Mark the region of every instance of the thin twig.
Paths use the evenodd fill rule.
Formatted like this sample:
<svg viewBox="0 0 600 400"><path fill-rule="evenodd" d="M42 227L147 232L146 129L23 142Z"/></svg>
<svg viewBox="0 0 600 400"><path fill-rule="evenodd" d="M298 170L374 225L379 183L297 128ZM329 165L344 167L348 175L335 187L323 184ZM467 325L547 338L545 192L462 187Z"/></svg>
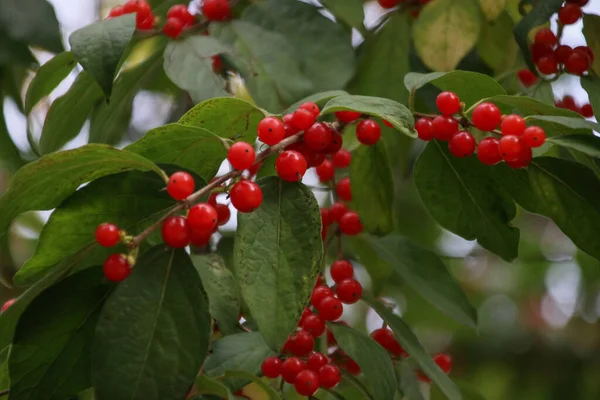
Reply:
<svg viewBox="0 0 600 400"><path fill-rule="evenodd" d="M5 390L0 391L0 397L1 397L5 396L9 394L9 389L5 389Z"/></svg>

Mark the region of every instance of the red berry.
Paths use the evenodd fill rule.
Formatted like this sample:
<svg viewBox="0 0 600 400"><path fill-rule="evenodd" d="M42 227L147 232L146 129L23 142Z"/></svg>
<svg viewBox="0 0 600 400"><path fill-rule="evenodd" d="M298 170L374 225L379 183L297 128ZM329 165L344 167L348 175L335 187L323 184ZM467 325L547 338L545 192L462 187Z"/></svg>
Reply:
<svg viewBox="0 0 600 400"><path fill-rule="evenodd" d="M447 115L452 115L457 114L460 110L460 99L454 92L446 91L439 94L436 99L436 104L438 109L442 114Z"/></svg>
<svg viewBox="0 0 600 400"><path fill-rule="evenodd" d="M181 23L185 26L191 25L195 22L195 18L189 11L187 6L183 4L178 4L172 6L168 11L166 17L169 18L175 18L179 19Z"/></svg>
<svg viewBox="0 0 600 400"><path fill-rule="evenodd" d="M148 15L142 14L141 15L139 11L136 16L136 28L139 30L149 30L153 28L155 19L153 14L151 13Z"/></svg>
<svg viewBox="0 0 600 400"><path fill-rule="evenodd" d="M402 0L377 0L380 6L385 9L389 9L394 7L399 4L399 2Z"/></svg>
<svg viewBox="0 0 600 400"><path fill-rule="evenodd" d="M308 332L315 338L320 337L325 331L326 326L324 321L319 315L311 313L304 318L301 325L303 330Z"/></svg>
<svg viewBox="0 0 600 400"><path fill-rule="evenodd" d="M342 147L343 143L343 139L340 133L334 130L331 131L332 136L331 141L329 145L325 151L325 153L329 154L333 154L339 151Z"/></svg>
<svg viewBox="0 0 600 400"><path fill-rule="evenodd" d="M242 180L234 185L230 191L231 204L240 212L245 213L251 212L257 209L261 205L263 197L261 188L256 183L246 180Z"/></svg>
<svg viewBox="0 0 600 400"><path fill-rule="evenodd" d="M329 360L326 356L321 353L317 352L314 352L308 357L307 362L307 367L311 370L317 372L321 369L320 368L327 364Z"/></svg>
<svg viewBox="0 0 600 400"><path fill-rule="evenodd" d="M188 214L187 221L190 229L203 231L207 232L211 232L217 227L218 219L218 214L216 210L213 206L206 203L202 203L192 206Z"/></svg>
<svg viewBox="0 0 600 400"><path fill-rule="evenodd" d="M475 126L479 129L483 131L491 131L497 128L501 121L501 112L495 104L487 102L485 102L478 105L474 110L472 114L472 121Z"/></svg>
<svg viewBox="0 0 600 400"><path fill-rule="evenodd" d="M326 208L322 208L320 209L322 224L323 226L327 226L332 224L334 222L331 210Z"/></svg>
<svg viewBox="0 0 600 400"><path fill-rule="evenodd" d="M447 374L451 371L452 367L452 361L451 357L447 354L439 354L433 357L433 361L438 365L443 372Z"/></svg>
<svg viewBox="0 0 600 400"><path fill-rule="evenodd" d="M203 247L207 245L210 241L213 231L190 229L190 243L195 246L199 247Z"/></svg>
<svg viewBox="0 0 600 400"><path fill-rule="evenodd" d="M363 120L358 123L356 130L356 135L359 142L364 145L372 145L376 143L380 139L381 133L381 129L378 123L372 120Z"/></svg>
<svg viewBox="0 0 600 400"><path fill-rule="evenodd" d="M532 55L532 60L536 63L537 63L539 59L545 56L547 56L554 53L553 47L549 45L540 43L533 43L530 48Z"/></svg>
<svg viewBox="0 0 600 400"><path fill-rule="evenodd" d="M227 157L230 163L234 169L241 170L245 170L251 167L254 163L256 159L256 155L253 146L248 143L244 142L236 142L229 149Z"/></svg>
<svg viewBox="0 0 600 400"><path fill-rule="evenodd" d="M582 11L580 6L576 4L569 3L562 6L558 12L558 16L560 23L567 25L576 23L582 16Z"/></svg>
<svg viewBox="0 0 600 400"><path fill-rule="evenodd" d="M372 332L370 336L374 340L378 343L385 349L396 357L400 356L405 357L409 355L406 352L401 346L394 336L392 331L386 328L380 328Z"/></svg>
<svg viewBox="0 0 600 400"><path fill-rule="evenodd" d="M176 200L182 200L186 198L194 192L195 187L195 183L193 177L189 173L180 171L176 172L170 176L167 186L167 191L172 198Z"/></svg>
<svg viewBox="0 0 600 400"><path fill-rule="evenodd" d="M570 109L574 109L577 107L575 103L575 101L573 97L569 95L565 95L567 96L564 96L562 101L564 106L564 108Z"/></svg>
<svg viewBox="0 0 600 400"><path fill-rule="evenodd" d="M296 356L301 357L305 357L313 351L315 343L314 339L311 333L304 331L300 331L290 336L288 350Z"/></svg>
<svg viewBox="0 0 600 400"><path fill-rule="evenodd" d="M184 248L190 243L190 230L186 218L179 216L170 216L164 222L162 228L162 237L164 242L169 246L175 248Z"/></svg>
<svg viewBox="0 0 600 400"><path fill-rule="evenodd" d="M337 194L342 200L347 201L351 201L352 199L352 194L351 189L350 180L347 176L339 181L338 181L336 185L336 192Z"/></svg>
<svg viewBox="0 0 600 400"><path fill-rule="evenodd" d="M555 50L555 55L559 63L565 64L570 55L572 54L573 50L570 46L566 45L559 45Z"/></svg>
<svg viewBox="0 0 600 400"><path fill-rule="evenodd" d="M221 57L217 55L213 56L212 57L212 68L213 72L217 74L221 72L223 69L223 63Z"/></svg>
<svg viewBox="0 0 600 400"><path fill-rule="evenodd" d="M585 105L581 107L581 114L586 118L590 118L594 116L594 112L592 106L589 104L585 104Z"/></svg>
<svg viewBox="0 0 600 400"><path fill-rule="evenodd" d="M343 310L343 305L341 301L337 298L333 296L327 296L319 302L318 306L316 307L319 313L322 318L327 321L334 321L341 317Z"/></svg>
<svg viewBox="0 0 600 400"><path fill-rule="evenodd" d="M426 141L430 141L435 137L433 127L432 120L425 118L419 118L415 123L415 128L418 134L419 139Z"/></svg>
<svg viewBox="0 0 600 400"><path fill-rule="evenodd" d="M582 51L573 51L571 55L568 58L565 64L565 68L570 74L580 75L587 71L590 67L591 61L588 55Z"/></svg>
<svg viewBox="0 0 600 400"><path fill-rule="evenodd" d="M323 366L319 370L319 379L321 386L328 389L332 389L339 383L341 379L341 375L339 370L336 366L328 364Z"/></svg>
<svg viewBox="0 0 600 400"><path fill-rule="evenodd" d="M594 54L590 47L586 46L578 46L574 48L574 51L583 52L581 53L587 54L590 59L591 62L595 61L594 60Z"/></svg>
<svg viewBox="0 0 600 400"><path fill-rule="evenodd" d="M329 288L326 286L319 286L315 288L314 287L311 297L311 303L313 307L318 308L318 306L323 299L330 296L333 296L333 291Z"/></svg>
<svg viewBox="0 0 600 400"><path fill-rule="evenodd" d="M503 135L512 135L521 136L526 128L526 123L524 118L516 114L512 114L507 116L502 120L501 124L500 129Z"/></svg>
<svg viewBox="0 0 600 400"><path fill-rule="evenodd" d="M128 263L126 257L120 254L111 254L105 261L103 266L103 270L105 277L109 280L113 282L120 282L127 278L131 272L131 268ZM4 308L1 310L4 311Z"/></svg>
<svg viewBox="0 0 600 400"><path fill-rule="evenodd" d="M449 116L438 116L432 120L432 128L434 137L440 140L447 141L451 139L458 131L459 128L458 123L453 117Z"/></svg>
<svg viewBox="0 0 600 400"><path fill-rule="evenodd" d="M550 28L543 28L539 30L538 30L535 35L535 42L538 43L546 44L552 46L556 45L557 41L557 39L555 35Z"/></svg>
<svg viewBox="0 0 600 400"><path fill-rule="evenodd" d="M542 73L546 75L550 75L556 73L558 70L558 61L555 55L553 53L546 56L541 57L536 63L538 70Z"/></svg>
<svg viewBox="0 0 600 400"><path fill-rule="evenodd" d="M307 147L311 150L317 152L325 152L331 142L332 134L331 130L323 123L317 122L305 131L304 137L304 141Z"/></svg>
<svg viewBox="0 0 600 400"><path fill-rule="evenodd" d="M456 157L461 158L467 157L473 154L475 150L476 144L474 137L470 133L466 131L461 131L452 137L449 142L449 149L452 154Z"/></svg>
<svg viewBox="0 0 600 400"><path fill-rule="evenodd" d="M363 231L363 226L359 217L357 213L353 211L347 211L342 217L339 222L339 226L342 233L349 236L357 235Z"/></svg>
<svg viewBox="0 0 600 400"><path fill-rule="evenodd" d="M352 359L344 353L343 357L344 358L339 361L338 362L339 367L346 370L349 373L354 376L359 375L361 372L360 366Z"/></svg>
<svg viewBox="0 0 600 400"><path fill-rule="evenodd" d="M112 18L117 17L124 15L124 7L120 5L113 7L110 11L108 15L108 18Z"/></svg>
<svg viewBox="0 0 600 400"><path fill-rule="evenodd" d="M305 130L309 128L314 124L316 117L311 111L304 109L297 109L292 115L290 122L293 127L300 131Z"/></svg>
<svg viewBox="0 0 600 400"><path fill-rule="evenodd" d="M203 4L201 8L202 14L210 21L222 21L228 19L230 16L230 8L227 0L203 0Z"/></svg>
<svg viewBox="0 0 600 400"><path fill-rule="evenodd" d="M383 119L383 121L384 125L390 128L395 128L394 125L387 120Z"/></svg>
<svg viewBox="0 0 600 400"><path fill-rule="evenodd" d="M107 223L102 223L96 228L95 235L96 242L100 245L104 247L110 247L114 246L119 243L120 239L119 228L115 224Z"/></svg>
<svg viewBox="0 0 600 400"><path fill-rule="evenodd" d="M133 13L137 11L138 4L138 0L128 0L123 6L123 10L125 14Z"/></svg>
<svg viewBox="0 0 600 400"><path fill-rule="evenodd" d="M520 168L524 168L528 166L531 161L533 156L531 147L524 145L521 147L521 151L517 159L513 161L506 161L506 164L510 167L515 169Z"/></svg>
<svg viewBox="0 0 600 400"><path fill-rule="evenodd" d="M537 77L533 72L528 69L520 69L517 74L520 81L523 85L525 87L530 87L534 85L537 81Z"/></svg>
<svg viewBox="0 0 600 400"><path fill-rule="evenodd" d="M495 138L491 137L487 137L482 140L479 144L477 148L477 154L478 158L483 164L488 165L494 165L501 161L502 159L499 149L499 140Z"/></svg>
<svg viewBox="0 0 600 400"><path fill-rule="evenodd" d="M0 312L5 312L16 300L16 298L14 298L6 301L2 306Z"/></svg>
<svg viewBox="0 0 600 400"><path fill-rule="evenodd" d="M144 1L138 1L138 3L136 13L136 20L139 21L147 18L151 16L153 17L152 12L151 6L146 2Z"/></svg>
<svg viewBox="0 0 600 400"><path fill-rule="evenodd" d="M352 111L339 111L334 113L337 119L341 122L346 123L351 123L359 119L361 115L361 113Z"/></svg>
<svg viewBox="0 0 600 400"><path fill-rule="evenodd" d="M546 137L545 131L541 128L537 126L533 126L526 128L521 139L525 145L529 147L536 148L541 146L544 144Z"/></svg>
<svg viewBox="0 0 600 400"><path fill-rule="evenodd" d="M300 372L296 377L294 384L295 389L297 393L303 396L312 396L318 389L320 384L318 375L316 372L307 369Z"/></svg>
<svg viewBox="0 0 600 400"><path fill-rule="evenodd" d="M362 285L357 281L353 279L347 279L338 283L336 289L336 293L339 300L346 304L353 304L359 301L362 296Z"/></svg>
<svg viewBox="0 0 600 400"><path fill-rule="evenodd" d="M296 151L288 150L279 155L276 160L276 170L278 175L285 181L293 182L301 180L307 169L307 163L303 155Z"/></svg>
<svg viewBox="0 0 600 400"><path fill-rule="evenodd" d="M229 221L231 213L231 212L228 206L223 204L216 204L214 207L217 212L218 216L218 225L221 226L225 224Z"/></svg>
<svg viewBox="0 0 600 400"><path fill-rule="evenodd" d="M332 205L330 209L332 218L334 222L339 222L343 216L347 211L348 213L348 208L345 204L340 202L337 202Z"/></svg>
<svg viewBox="0 0 600 400"><path fill-rule="evenodd" d="M569 3L576 4L582 7L588 4L589 0L567 0L566 3Z"/></svg>
<svg viewBox="0 0 600 400"><path fill-rule="evenodd" d="M266 358L261 365L261 370L263 375L269 378L277 378L281 374L282 364L281 360L275 356L271 356Z"/></svg>
<svg viewBox="0 0 600 400"><path fill-rule="evenodd" d="M336 168L347 168L350 164L352 159L352 155L349 151L342 149L333 154L332 160Z"/></svg>
<svg viewBox="0 0 600 400"><path fill-rule="evenodd" d="M316 168L316 172L319 178L320 182L324 183L329 181L332 180L335 174L335 170L333 162L327 159L326 159Z"/></svg>
<svg viewBox="0 0 600 400"><path fill-rule="evenodd" d="M285 134L285 126L283 122L277 118L273 117L266 117L259 123L257 128L259 140L266 144L270 146L276 145L278 143L284 138Z"/></svg>
<svg viewBox="0 0 600 400"><path fill-rule="evenodd" d="M179 19L175 18L168 18L165 23L163 27L163 33L168 37L172 38L176 38L180 35L182 31L184 26L183 24Z"/></svg>
<svg viewBox="0 0 600 400"><path fill-rule="evenodd" d="M281 366L281 375L284 381L288 383L293 383L297 375L302 371L306 369L306 365L301 359L294 357L290 357L283 362Z"/></svg>
<svg viewBox="0 0 600 400"><path fill-rule="evenodd" d="M515 135L505 135L500 139L499 144L499 150L502 157L505 161L516 161L519 157L522 150L523 145L520 138Z"/></svg>
<svg viewBox="0 0 600 400"><path fill-rule="evenodd" d="M320 111L319 107L314 103L312 102L305 102L299 106L299 109L304 109L309 111L316 117L319 115Z"/></svg>
<svg viewBox="0 0 600 400"><path fill-rule="evenodd" d="M330 274L333 280L338 283L344 280L353 278L354 274L353 267L351 263L345 260L336 260L332 265L330 269Z"/></svg>

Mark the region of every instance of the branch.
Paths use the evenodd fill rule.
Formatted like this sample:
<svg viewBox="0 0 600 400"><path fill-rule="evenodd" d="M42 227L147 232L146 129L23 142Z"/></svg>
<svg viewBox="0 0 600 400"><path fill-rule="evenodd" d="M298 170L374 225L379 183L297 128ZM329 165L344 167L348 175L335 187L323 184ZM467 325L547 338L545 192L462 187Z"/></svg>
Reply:
<svg viewBox="0 0 600 400"><path fill-rule="evenodd" d="M1 397L5 396L9 394L9 389L5 389L5 390L0 391L0 397Z"/></svg>

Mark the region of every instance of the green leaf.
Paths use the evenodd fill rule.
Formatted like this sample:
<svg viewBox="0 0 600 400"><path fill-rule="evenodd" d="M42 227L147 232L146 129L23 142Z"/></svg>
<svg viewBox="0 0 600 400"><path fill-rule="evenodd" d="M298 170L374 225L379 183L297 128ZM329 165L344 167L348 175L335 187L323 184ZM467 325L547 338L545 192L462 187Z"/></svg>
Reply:
<svg viewBox="0 0 600 400"><path fill-rule="evenodd" d="M401 345L419 365L425 373L429 377L437 384L450 400L461 400L462 398L459 389L437 365L427 353L415 335L402 319L378 301L368 296L363 295L363 301L375 310L393 331L395 337Z"/></svg>
<svg viewBox="0 0 600 400"><path fill-rule="evenodd" d="M462 395L463 400L487 400L483 396L472 387L473 383L472 382L466 383L460 382L456 382L456 384L460 390ZM435 385L431 392L431 400L444 399L446 398Z"/></svg>
<svg viewBox="0 0 600 400"><path fill-rule="evenodd" d="M267 343L274 349L281 349L290 333L295 329L305 306L308 302L318 274L323 252L319 206L311 190L302 184L285 182L276 177L267 177L258 181L263 193L263 201L259 209L249 214L239 213L234 252L234 271L244 299L252 315Z"/></svg>
<svg viewBox="0 0 600 400"><path fill-rule="evenodd" d="M569 132L574 132L582 130L587 130L591 134L591 130L600 131L600 124L585 119L581 117L550 116L538 115L532 115L526 118L526 120L536 123L547 122L555 124L561 127L559 135L551 135L557 132L551 131L549 132L552 134L547 136L554 137L568 135Z"/></svg>
<svg viewBox="0 0 600 400"><path fill-rule="evenodd" d="M239 323L240 305L236 282L232 272L226 267L222 258L214 253L207 255L192 255L192 260L202 280L204 288L208 295L210 315L217 321L220 331L226 335L239 332Z"/></svg>
<svg viewBox="0 0 600 400"><path fill-rule="evenodd" d="M583 33L585 37L588 47L592 50L594 54L600 54L600 16L588 13L583 13ZM600 75L600 60L598 57L594 57L591 68L597 75Z"/></svg>
<svg viewBox="0 0 600 400"><path fill-rule="evenodd" d="M273 154L264 159L257 173L257 179L269 176L278 176L275 166L278 154Z"/></svg>
<svg viewBox="0 0 600 400"><path fill-rule="evenodd" d="M472 105L478 102L483 98L506 94L504 90L500 84L492 78L487 75L475 72L465 71L451 71L453 72L443 73L438 72L426 74L416 73L412 72L407 74L404 79L404 83L409 91L415 91L429 83L435 86L442 91L454 91L467 106Z"/></svg>
<svg viewBox="0 0 600 400"><path fill-rule="evenodd" d="M351 32L323 15L314 6L295 0L268 0L261 2L255 3L247 8L241 18L256 25L265 30L283 35L290 44L296 59L300 64L300 69L303 75L311 80L314 85L313 91L319 91L339 89L344 87L354 74L355 58L351 40ZM276 47L276 43L270 43L271 49L284 50ZM345 0L347 10L349 1ZM290 80L294 76L290 71Z"/></svg>
<svg viewBox="0 0 600 400"><path fill-rule="evenodd" d="M600 158L600 140L597 136L584 134L576 134L574 135L570 135L559 137L553 137L548 139L548 142L571 149L573 149L593 157Z"/></svg>
<svg viewBox="0 0 600 400"><path fill-rule="evenodd" d="M25 102L25 113L29 114L34 106L44 97L49 95L58 85L62 81L68 76L75 66L77 62L72 52L66 51L55 56L39 68L35 76L28 87Z"/></svg>
<svg viewBox="0 0 600 400"><path fill-rule="evenodd" d="M5 120L4 107L4 101L0 101L0 170L4 169L12 173L16 172L20 168L26 163L21 156L19 150L14 143L8 131Z"/></svg>
<svg viewBox="0 0 600 400"><path fill-rule="evenodd" d="M157 220L174 202L164 190L164 181L151 172L130 171L99 179L82 188L65 200L52 214L42 231L35 253L15 275L14 282L19 285L26 285L36 281L63 259L75 254L81 249L95 244L95 228L100 224L106 222L114 223L130 235L135 235ZM96 246L90 257L100 262L116 250L108 249Z"/></svg>
<svg viewBox="0 0 600 400"><path fill-rule="evenodd" d="M393 231L394 227L393 205L394 201L394 183L385 141L380 139L374 146L361 146L354 152L350 169L350 179L353 205L361 218L365 231L379 235L384 235Z"/></svg>
<svg viewBox="0 0 600 400"><path fill-rule="evenodd" d="M11 347L9 345L0 351L0 390L8 390L10 386L9 374L8 369L8 358Z"/></svg>
<svg viewBox="0 0 600 400"><path fill-rule="evenodd" d="M419 384L416 377L416 371L406 360L397 364L396 368L396 372L399 383L399 387L404 396L404 399L409 400L424 400L423 396L420 390Z"/></svg>
<svg viewBox="0 0 600 400"><path fill-rule="evenodd" d="M333 334L340 348L346 352L350 358L354 360L360 367L370 387L374 400L388 400L393 399L398 385L391 360L386 350L369 337L358 331L344 325L328 322L327 325Z"/></svg>
<svg viewBox="0 0 600 400"><path fill-rule="evenodd" d="M473 49L479 37L482 21L482 16L477 0L437 0L425 5L413 27L414 43L417 53L426 66L435 71L449 71L455 68L461 60L465 56Z"/></svg>
<svg viewBox="0 0 600 400"><path fill-rule="evenodd" d="M53 6L47 0L3 0L0 4L0 24L6 32L10 38L16 41L20 41L33 46L41 47L51 52L58 53L64 51L59 26Z"/></svg>
<svg viewBox="0 0 600 400"><path fill-rule="evenodd" d="M281 400L282 398L275 390L264 381L253 374L249 373L245 371L228 371L225 375L226 378L233 378L242 379L253 382L259 386L268 396L272 400Z"/></svg>
<svg viewBox="0 0 600 400"><path fill-rule="evenodd" d="M69 38L72 51L83 68L90 73L102 89L108 99L110 96L114 78L120 61L131 40L136 27L135 14L130 14L115 18L105 19L86 26L72 33Z"/></svg>
<svg viewBox="0 0 600 400"><path fill-rule="evenodd" d="M416 137L416 133L414 130L414 120L410 111L403 105L395 101L387 99L367 96L348 95L334 98L327 102L321 113L323 115L346 110L355 111L384 119L393 125L397 129L403 133L411 137Z"/></svg>
<svg viewBox="0 0 600 400"><path fill-rule="evenodd" d="M230 400L234 400L235 398L228 387L222 383L203 375L196 378L196 386L199 392L205 394L212 394L217 395L222 398Z"/></svg>
<svg viewBox="0 0 600 400"><path fill-rule="evenodd" d="M364 95L377 96L395 100L404 103L408 100L408 92L402 84L405 75L410 71L409 60L409 53L411 45L410 36L410 22L408 13L394 13L380 30L368 36L362 45L358 63L357 72L354 79L351 83L352 92Z"/></svg>
<svg viewBox="0 0 600 400"><path fill-rule="evenodd" d="M56 207L82 184L104 176L129 170L154 171L162 177L164 174L160 168L150 161L136 154L102 145L87 145L76 149L50 154L21 168L14 177L8 189L0 199L0 207L3 211L0 215L0 235L4 234L10 223L15 217L24 212L34 210L48 210Z"/></svg>
<svg viewBox="0 0 600 400"><path fill-rule="evenodd" d="M500 74L514 67L518 54L518 46L512 34L514 23L508 12L501 12L495 21L488 22L483 24L481 35L477 44L477 51L482 60L492 68L496 74ZM481 0L479 1L497 4L503 2L494 0ZM504 10L501 7L500 11Z"/></svg>
<svg viewBox="0 0 600 400"><path fill-rule="evenodd" d="M433 217L445 228L468 240L477 239L480 245L497 254L507 261L511 261L517 257L519 237L519 230L509 225L516 215L516 207L493 183L488 169L477 160L475 156L463 159L453 157L449 152L446 144L437 141L433 141L428 144L416 163L414 174L415 183L425 205Z"/></svg>
<svg viewBox="0 0 600 400"><path fill-rule="evenodd" d="M127 399L144 399L179 400L184 398L195 378L207 354L211 328L208 306L200 278L185 250L165 249L163 244L152 249L140 258L129 277L118 285L105 304L98 322L92 352L92 379L97 397L116 400Z"/></svg>
<svg viewBox="0 0 600 400"><path fill-rule="evenodd" d="M340 21L351 27L357 28L360 31L364 30L363 22L364 20L364 6L362 0L322 0L321 3L335 16L336 20Z"/></svg>
<svg viewBox="0 0 600 400"><path fill-rule="evenodd" d="M552 219L563 232L582 250L596 258L600 259L600 242L596 240L595 233L600 223L600 182L592 171L578 163L566 160L548 157L538 157L533 160L527 170L513 170L502 164L493 168L494 176L501 185L515 200L522 207L530 212L543 215Z"/></svg>
<svg viewBox="0 0 600 400"><path fill-rule="evenodd" d="M334 98L339 96L348 95L347 91L339 90L332 90L314 94L304 98L296 102L286 109L283 113L284 114L292 113L298 109L300 105L306 102L312 102L320 106L324 105L326 103L330 100Z"/></svg>
<svg viewBox="0 0 600 400"><path fill-rule="evenodd" d="M261 369L261 365L264 359L275 354L266 343L260 332L245 332L226 336L212 344L212 352L206 360L205 367L205 371L208 376L215 377L223 376L227 371L240 370L255 375L260 374Z"/></svg>
<svg viewBox="0 0 600 400"><path fill-rule="evenodd" d="M73 396L91 385L91 366L90 355L94 332L101 309L110 289L105 280L101 268L93 268L73 276L46 291L33 301L22 315L17 326L9 360L9 369L11 382L10 398L14 400L40 398L51 400L63 400L69 396Z"/></svg>
<svg viewBox="0 0 600 400"><path fill-rule="evenodd" d="M488 21L492 21L497 19L504 10L506 4L506 0L479 0L480 6L483 13L485 17Z"/></svg>
<svg viewBox="0 0 600 400"><path fill-rule="evenodd" d="M363 234L344 238L343 247L351 254L364 266L375 285L387 282L392 274L391 266L382 260L377 252L373 248L369 242L368 236ZM374 288L372 292L377 292Z"/></svg>
<svg viewBox="0 0 600 400"><path fill-rule="evenodd" d="M371 237L369 241L379 256L389 264L394 272L433 305L443 312L457 321L473 328L477 328L477 312L471 304L460 286L451 275L441 259L434 253L415 245L405 238L395 235L380 238Z"/></svg>
<svg viewBox="0 0 600 400"><path fill-rule="evenodd" d="M581 83L583 87L588 93L590 103L594 111L594 115L600 115L600 77L589 75L581 78Z"/></svg>
<svg viewBox="0 0 600 400"><path fill-rule="evenodd" d="M531 89L527 95L545 104L554 105L554 95L551 83L545 80L541 80L534 86Z"/></svg>
<svg viewBox="0 0 600 400"><path fill-rule="evenodd" d="M100 88L89 73L82 71L68 91L53 102L46 116L39 144L41 152L45 154L51 153L59 149L69 141L78 135L93 108L102 98L102 93Z"/></svg>
<svg viewBox="0 0 600 400"><path fill-rule="evenodd" d="M555 107L554 105L544 103L532 98L524 96L519 96L499 95L481 100L481 102L491 102L497 105L503 114L517 113L525 117L535 115L548 115L572 117L582 119L580 115L570 110ZM475 104L466 111L470 114L475 107Z"/></svg>
<svg viewBox="0 0 600 400"><path fill-rule="evenodd" d="M521 49L524 59L530 70L536 72L537 70L533 62L529 45L529 34L531 30L547 22L559 9L564 2L561 0L548 0L541 2L536 2L534 8L526 15L521 19L519 23L515 26L514 31L515 38Z"/></svg>

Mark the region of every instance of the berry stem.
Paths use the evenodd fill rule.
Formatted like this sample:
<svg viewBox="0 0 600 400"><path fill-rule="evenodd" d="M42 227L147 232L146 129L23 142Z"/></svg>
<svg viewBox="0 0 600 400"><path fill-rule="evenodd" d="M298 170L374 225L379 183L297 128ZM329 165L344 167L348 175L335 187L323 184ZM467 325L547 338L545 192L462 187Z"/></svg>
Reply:
<svg viewBox="0 0 600 400"><path fill-rule="evenodd" d="M420 118L427 118L432 119L437 117L440 115L434 114L430 114L418 112L413 112L414 116Z"/></svg>
<svg viewBox="0 0 600 400"><path fill-rule="evenodd" d="M410 93L409 95L408 104L410 112L416 114L415 109L415 104L416 88L413 88Z"/></svg>

